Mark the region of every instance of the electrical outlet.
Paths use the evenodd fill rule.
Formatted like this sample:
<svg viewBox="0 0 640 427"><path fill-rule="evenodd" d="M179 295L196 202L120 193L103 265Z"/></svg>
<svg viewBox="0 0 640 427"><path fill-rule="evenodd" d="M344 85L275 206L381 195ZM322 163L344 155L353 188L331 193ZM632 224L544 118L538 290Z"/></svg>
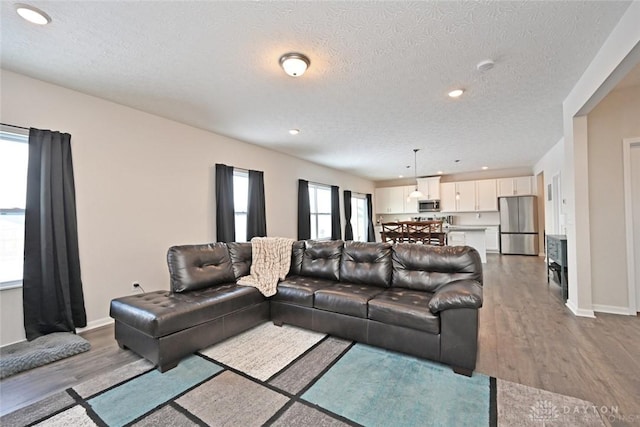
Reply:
<svg viewBox="0 0 640 427"><path fill-rule="evenodd" d="M135 282L134 281L132 285L134 289L134 290L138 290L142 292L143 293L145 293L145 291L140 284L141 283Z"/></svg>

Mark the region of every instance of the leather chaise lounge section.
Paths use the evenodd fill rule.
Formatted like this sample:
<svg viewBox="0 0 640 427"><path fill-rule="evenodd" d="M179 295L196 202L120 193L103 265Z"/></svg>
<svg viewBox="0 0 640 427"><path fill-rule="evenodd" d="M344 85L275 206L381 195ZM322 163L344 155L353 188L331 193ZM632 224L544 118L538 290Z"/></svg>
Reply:
<svg viewBox="0 0 640 427"><path fill-rule="evenodd" d="M207 347L270 319L269 302L257 289L235 284L238 278L249 274L251 259L251 243L216 243L211 244L174 246L169 249L167 257L171 281L171 290L151 292L114 299L111 303L110 314L115 320L115 337L120 347L130 349L154 363L161 373L176 366L181 359L196 351Z"/></svg>
<svg viewBox="0 0 640 427"><path fill-rule="evenodd" d="M477 350L478 310L482 304L482 265L477 251L470 247L442 247L422 245L309 240L294 242L289 276L279 283L276 295L267 300L254 288L237 285L234 281L249 273L251 261L251 243L238 243L179 246L169 248L168 259L172 290L146 293L112 300L111 316L115 318L115 336L120 346L131 349L156 364L161 373L173 367L185 356L252 327L270 318L276 325L289 324L448 364L458 373L470 375L475 367Z"/></svg>

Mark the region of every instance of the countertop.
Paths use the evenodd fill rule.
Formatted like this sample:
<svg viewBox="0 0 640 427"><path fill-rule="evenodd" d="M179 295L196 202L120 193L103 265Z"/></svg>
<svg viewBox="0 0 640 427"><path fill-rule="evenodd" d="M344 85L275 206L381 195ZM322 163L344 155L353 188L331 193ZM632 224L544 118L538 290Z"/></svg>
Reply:
<svg viewBox="0 0 640 427"><path fill-rule="evenodd" d="M483 232L489 227L493 227L491 226L478 226L472 225L468 226L464 225L450 225L452 226L445 227L444 230L453 231L483 231Z"/></svg>

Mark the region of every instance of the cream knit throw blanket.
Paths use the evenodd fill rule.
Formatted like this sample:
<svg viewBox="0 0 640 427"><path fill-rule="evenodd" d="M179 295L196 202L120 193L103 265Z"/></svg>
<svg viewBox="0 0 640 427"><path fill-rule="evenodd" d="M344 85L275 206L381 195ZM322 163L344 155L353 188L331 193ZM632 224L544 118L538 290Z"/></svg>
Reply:
<svg viewBox="0 0 640 427"><path fill-rule="evenodd" d="M275 294L279 280L285 278L290 268L292 252L293 239L278 237L255 237L251 239L252 251L252 263L250 269L250 275L242 277L238 280L238 284L248 286L256 287L264 296L269 297Z"/></svg>

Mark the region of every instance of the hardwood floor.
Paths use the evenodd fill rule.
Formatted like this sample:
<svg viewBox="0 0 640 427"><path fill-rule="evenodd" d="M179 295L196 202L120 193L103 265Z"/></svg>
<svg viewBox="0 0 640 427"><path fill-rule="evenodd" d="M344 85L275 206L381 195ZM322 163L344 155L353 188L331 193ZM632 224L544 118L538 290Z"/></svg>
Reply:
<svg viewBox="0 0 640 427"><path fill-rule="evenodd" d="M62 360L9 377L0 381L0 416L27 405L38 401L45 397L86 381L91 378L105 373L139 359L138 356L129 351L121 350L114 339L113 326L108 326L84 332L82 336L91 343L91 349L87 352L76 355Z"/></svg>
<svg viewBox="0 0 640 427"><path fill-rule="evenodd" d="M563 304L559 287L553 283L547 286L544 260L538 257L489 255L484 274L484 305L480 312L480 332L477 371L491 376L590 401L599 407L616 408L631 421L630 425L640 425L640 317L600 314L594 319L575 317ZM113 337L113 328L109 326L82 334L93 345L90 351L61 361L10 377L0 382L0 414L7 413L137 359L133 353L118 348Z"/></svg>
<svg viewBox="0 0 640 427"><path fill-rule="evenodd" d="M574 316L563 303L560 287L552 282L547 286L545 265L541 257L490 255L484 273L484 304L480 312L480 332L477 371L499 378L590 401L604 410L615 408L635 423L640 423L640 317L626 316L597 313L595 319Z"/></svg>

